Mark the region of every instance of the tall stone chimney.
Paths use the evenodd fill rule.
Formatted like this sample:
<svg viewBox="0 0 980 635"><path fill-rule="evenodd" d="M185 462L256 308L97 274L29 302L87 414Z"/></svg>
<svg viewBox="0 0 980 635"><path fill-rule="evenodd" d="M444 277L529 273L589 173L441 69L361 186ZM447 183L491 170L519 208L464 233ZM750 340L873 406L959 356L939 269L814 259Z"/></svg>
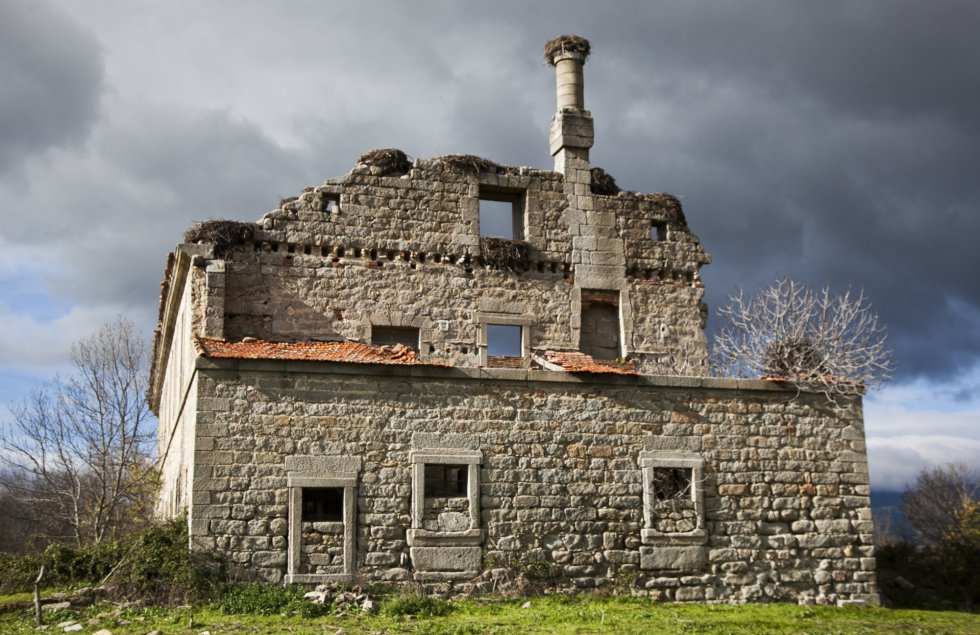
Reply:
<svg viewBox="0 0 980 635"><path fill-rule="evenodd" d="M571 260L574 272L573 309L571 340L577 346L581 336L580 306L583 290L603 294L619 292L620 330L619 342L624 344L622 350L624 358L629 349L625 344L631 341L631 308L626 282L625 252L622 239L618 232L614 208L597 201L591 189L592 178L589 151L594 141L594 127L591 113L585 109L583 67L590 53L590 43L584 38L572 35L562 35L545 44L545 59L556 71L557 110L551 122L550 133L550 151L554 158L554 171L564 174L564 191L568 204L563 213L572 242Z"/></svg>
<svg viewBox="0 0 980 635"><path fill-rule="evenodd" d="M594 144L594 128L591 113L584 108L584 89L583 66L590 53L590 43L584 38L572 35L562 35L547 42L545 46L545 56L547 63L556 68L557 111L552 120L550 130L550 151L555 160L555 171L564 173L567 183L590 182L589 148Z"/></svg>

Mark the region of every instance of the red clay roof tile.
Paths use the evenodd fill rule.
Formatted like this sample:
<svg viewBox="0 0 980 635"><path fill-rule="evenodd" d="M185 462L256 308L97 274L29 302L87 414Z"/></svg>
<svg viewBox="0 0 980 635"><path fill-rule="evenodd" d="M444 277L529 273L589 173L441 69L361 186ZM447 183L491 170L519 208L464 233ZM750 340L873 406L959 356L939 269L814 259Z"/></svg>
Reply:
<svg viewBox="0 0 980 635"><path fill-rule="evenodd" d="M292 342L277 342L261 340L228 342L223 340L195 337L194 343L199 354L212 358L295 360L324 361L351 363L384 364L423 364L417 358L415 351L403 345L384 347L349 341L319 342L314 341Z"/></svg>
<svg viewBox="0 0 980 635"><path fill-rule="evenodd" d="M565 351L545 351L545 358L548 362L558 365L568 372L607 373L636 375L635 366L631 360L615 361L595 360L589 355L581 352Z"/></svg>

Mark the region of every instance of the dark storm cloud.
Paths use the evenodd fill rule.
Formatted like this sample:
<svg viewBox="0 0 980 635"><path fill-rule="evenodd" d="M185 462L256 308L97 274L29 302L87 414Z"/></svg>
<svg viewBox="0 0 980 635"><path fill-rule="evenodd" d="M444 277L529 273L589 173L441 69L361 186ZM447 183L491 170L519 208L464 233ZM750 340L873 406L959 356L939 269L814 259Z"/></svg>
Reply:
<svg viewBox="0 0 980 635"><path fill-rule="evenodd" d="M592 156L632 190L666 189L682 196L692 225L715 259L704 272L710 304L717 306L738 283L751 286L786 274L839 288L865 287L889 328L902 373L943 377L975 365L980 357L980 251L974 246L980 233L980 182L975 175L980 159L980 39L975 37L980 5L969 3L864 2L797 5L738 3L702 12L680 4L625 8L619 3L608 21L588 31L596 54L586 68L587 99L602 127Z"/></svg>
<svg viewBox="0 0 980 635"><path fill-rule="evenodd" d="M597 135L592 157L627 189L676 193L715 262L704 270L709 304L716 308L739 283L748 287L788 274L814 282L865 288L886 321L904 374L941 378L980 360L980 213L980 180L973 176L980 161L980 37L980 3L884 1L810 3L594 2L400 3L396 4L289 2L283 12L243 0L231 11L220 3L159 4L121 14L115 5L93 2L84 9L107 51L126 41L129 53L114 51L112 82L131 82L106 104L93 130L102 82L99 48L77 28L37 4L0 4L13 19L0 21L0 69L19 68L34 93L57 89L57 100L34 99L0 84L0 122L4 127L0 160L91 136L89 155L61 153L48 174L34 166L31 192L0 191L0 204L11 209L45 209L45 214L8 220L0 236L22 245L58 238L63 260L75 267L52 278L55 288L79 300L153 305L163 259L189 221L218 216L254 219L283 197L347 171L361 152L373 147L400 147L415 158L457 152L481 154L503 163L548 167L548 121L554 109L553 73L540 59L543 41L560 33L578 33L592 40L594 54L586 67L586 105L595 115ZM135 41L155 41L150 60ZM14 116L31 122L7 134ZM144 66L157 62L150 84Z"/></svg>
<svg viewBox="0 0 980 635"><path fill-rule="evenodd" d="M0 173L32 154L54 147L83 140L96 116L103 77L101 54L95 39L46 2L18 2L14 0L0 0Z"/></svg>

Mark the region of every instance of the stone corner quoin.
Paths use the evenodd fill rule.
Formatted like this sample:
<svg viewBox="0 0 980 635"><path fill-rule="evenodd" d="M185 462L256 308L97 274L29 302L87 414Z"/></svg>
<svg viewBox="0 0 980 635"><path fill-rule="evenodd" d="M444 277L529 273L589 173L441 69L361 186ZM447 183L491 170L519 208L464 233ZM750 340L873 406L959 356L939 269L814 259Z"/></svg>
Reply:
<svg viewBox="0 0 980 635"><path fill-rule="evenodd" d="M162 516L188 515L191 548L218 552L242 577L275 583L408 582L448 594L498 590L502 580L521 575L559 591L621 586L660 600L725 602L878 603L861 397L829 400L762 381L708 378L701 266L711 262L673 195L620 192L612 178L589 164L594 122L584 103L584 64L591 50L583 38L563 36L547 44L556 75L558 108L549 128L553 170L503 166L466 154L411 161L398 149L369 150L348 174L305 190L256 222L214 221L193 226L166 262L149 399L158 417L162 483L157 509Z"/></svg>

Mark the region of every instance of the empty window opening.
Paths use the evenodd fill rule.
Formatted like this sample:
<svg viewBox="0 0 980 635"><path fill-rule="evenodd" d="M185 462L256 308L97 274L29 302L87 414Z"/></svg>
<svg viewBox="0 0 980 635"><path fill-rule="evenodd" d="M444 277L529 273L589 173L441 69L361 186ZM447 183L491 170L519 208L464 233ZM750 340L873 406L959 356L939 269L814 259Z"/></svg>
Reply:
<svg viewBox="0 0 980 635"><path fill-rule="evenodd" d="M424 474L425 481L424 486L424 498L450 498L467 496L468 475L469 465L443 464L426 464Z"/></svg>
<svg viewBox="0 0 980 635"><path fill-rule="evenodd" d="M321 196L322 206L321 208L324 213L331 214L336 213L339 209L339 195L323 194Z"/></svg>
<svg viewBox="0 0 980 635"><path fill-rule="evenodd" d="M651 239L655 241L667 241L667 226L665 222L661 221L653 221L651 228Z"/></svg>
<svg viewBox="0 0 980 635"><path fill-rule="evenodd" d="M523 218L524 212L523 195L515 193L488 191L481 189L479 200L479 221L480 235L501 238L509 240L522 240L524 235Z"/></svg>
<svg viewBox="0 0 980 635"><path fill-rule="evenodd" d="M302 522L343 522L344 492L343 488L334 487L326 488L304 488L302 492Z"/></svg>
<svg viewBox="0 0 980 635"><path fill-rule="evenodd" d="M371 332L371 344L379 346L392 346L398 344L408 347L417 352L419 351L419 329L416 327L387 326L373 325Z"/></svg>
<svg viewBox="0 0 980 635"><path fill-rule="evenodd" d="M598 360L613 360L621 357L620 334L620 316L618 304L618 291L591 291L585 290L582 293L581 312L580 350Z"/></svg>
<svg viewBox="0 0 980 635"><path fill-rule="evenodd" d="M487 357L523 357L523 327L516 325L487 324Z"/></svg>

